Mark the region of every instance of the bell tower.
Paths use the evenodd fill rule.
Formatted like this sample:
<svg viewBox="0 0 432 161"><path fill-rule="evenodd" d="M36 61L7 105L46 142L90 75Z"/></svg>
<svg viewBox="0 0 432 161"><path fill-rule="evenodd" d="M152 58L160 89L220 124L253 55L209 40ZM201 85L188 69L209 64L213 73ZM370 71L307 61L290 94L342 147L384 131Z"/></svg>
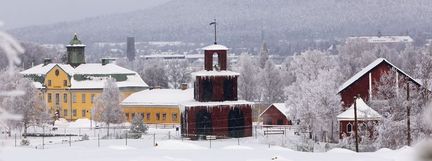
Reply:
<svg viewBox="0 0 432 161"><path fill-rule="evenodd" d="M87 45L82 44L82 43L78 38L76 33L73 38L67 46L66 44L67 52L67 64L69 64L74 68L80 65L81 64L85 64L85 46Z"/></svg>

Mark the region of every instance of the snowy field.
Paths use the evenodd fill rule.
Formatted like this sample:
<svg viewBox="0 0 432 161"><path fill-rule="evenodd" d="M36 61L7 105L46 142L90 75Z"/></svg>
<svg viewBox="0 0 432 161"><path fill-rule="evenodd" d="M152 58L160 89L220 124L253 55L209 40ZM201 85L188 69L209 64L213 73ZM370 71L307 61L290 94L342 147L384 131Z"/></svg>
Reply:
<svg viewBox="0 0 432 161"><path fill-rule="evenodd" d="M265 136L260 134L252 137L237 139L222 139L209 141L205 140L193 141L180 138L180 134L172 127L158 127L152 126L149 130L148 134L139 139L115 139L115 136L110 139L100 139L98 144L98 137L106 134L105 129L92 129L88 128L89 122L83 121L72 123L57 123L58 130L54 131L46 130L45 133L50 133L85 134L89 135L89 140L82 141L80 136L62 137L41 137L29 137L30 142L30 146L19 146L19 137L17 142L18 146L15 147L14 135L10 137L2 135L1 139L0 158L1 161L24 161L28 160L37 161L74 161L78 160L87 161L145 161L200 161L204 160L217 161L221 160L228 161L263 161L270 160L293 161L344 161L348 160L357 161L415 161L414 148L409 147L405 147L398 150L382 149L376 152L364 153L356 153L352 151L344 149L333 149L327 152L304 152L294 151L295 147L291 145L299 137L288 133L285 135L277 135ZM120 135L122 130L119 124L115 132L112 128L110 135ZM42 129L30 128L28 132L39 132ZM155 141L158 146L153 146ZM71 141L69 145L69 138Z"/></svg>

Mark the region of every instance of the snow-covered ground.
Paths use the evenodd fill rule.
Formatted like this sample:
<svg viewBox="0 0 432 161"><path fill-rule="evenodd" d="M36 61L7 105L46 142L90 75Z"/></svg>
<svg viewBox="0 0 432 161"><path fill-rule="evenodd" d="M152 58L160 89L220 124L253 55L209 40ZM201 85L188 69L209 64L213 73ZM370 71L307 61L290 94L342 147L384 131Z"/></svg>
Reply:
<svg viewBox="0 0 432 161"><path fill-rule="evenodd" d="M295 147L291 143L299 138L292 134L265 136L259 135L251 137L238 139L222 139L209 141L205 140L193 141L184 139L182 140L179 133L173 128L164 128L152 126L149 130L149 134L145 135L140 139L128 139L126 144L126 139L100 139L98 144L97 134L101 136L106 134L105 129L94 129L92 130L88 128L89 122L84 120L73 123L58 123L58 130L51 133L63 133L66 128L66 133L75 134L78 132L81 134L86 134L90 136L90 140L80 141L80 136L71 136L71 145L69 145L69 137L44 137L45 145L42 150L42 137L30 137L30 146L14 146L14 135L11 137L1 136L0 140L3 145L0 149L0 160L5 161L24 161L28 160L37 161L74 161L78 160L89 161L138 161L142 160L155 161L201 161L205 160L216 161L222 160L227 161L263 161L268 160L301 161L344 161L348 160L355 161L415 161L414 148L406 147L398 150L382 149L375 152L365 153L356 153L352 151L344 149L333 149L327 152L314 152L316 153L294 151ZM116 129L116 133L112 128L112 134L117 133L121 133L122 129ZM31 128L30 132L34 131L39 133L40 129ZM158 146L153 145L154 140Z"/></svg>

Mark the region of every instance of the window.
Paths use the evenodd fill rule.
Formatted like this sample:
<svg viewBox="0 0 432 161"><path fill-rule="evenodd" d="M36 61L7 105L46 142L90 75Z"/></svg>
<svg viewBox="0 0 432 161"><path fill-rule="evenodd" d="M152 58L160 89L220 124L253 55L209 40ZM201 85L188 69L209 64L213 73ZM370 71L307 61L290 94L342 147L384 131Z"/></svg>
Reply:
<svg viewBox="0 0 432 161"><path fill-rule="evenodd" d="M95 94L91 94L91 103L94 103Z"/></svg>
<svg viewBox="0 0 432 161"><path fill-rule="evenodd" d="M67 86L67 80L64 80L63 83L64 86Z"/></svg>
<svg viewBox="0 0 432 161"><path fill-rule="evenodd" d="M86 94L82 94L82 99L81 97L82 103L84 103L86 102Z"/></svg>
<svg viewBox="0 0 432 161"><path fill-rule="evenodd" d="M141 116L143 120L144 118L144 113L141 113Z"/></svg>
<svg viewBox="0 0 432 161"><path fill-rule="evenodd" d="M60 95L61 94L57 93L55 95L55 104L58 105L59 105L60 99Z"/></svg>
<svg viewBox="0 0 432 161"><path fill-rule="evenodd" d="M131 114L132 120L135 116L135 113L133 113Z"/></svg>
<svg viewBox="0 0 432 161"><path fill-rule="evenodd" d="M51 103L52 101L52 94L50 93L48 93L48 102Z"/></svg>
<svg viewBox="0 0 432 161"><path fill-rule="evenodd" d="M129 113L125 113L126 119L129 120Z"/></svg>
<svg viewBox="0 0 432 161"><path fill-rule="evenodd" d="M146 118L148 120L150 120L151 114L149 113L145 114L147 115Z"/></svg>
<svg viewBox="0 0 432 161"><path fill-rule="evenodd" d="M63 95L63 102L66 103L67 103L67 94L65 92Z"/></svg>
<svg viewBox="0 0 432 161"><path fill-rule="evenodd" d="M162 120L166 120L166 113L163 113L162 116Z"/></svg>
<svg viewBox="0 0 432 161"><path fill-rule="evenodd" d="M82 117L86 117L86 110L82 110Z"/></svg>
<svg viewBox="0 0 432 161"><path fill-rule="evenodd" d="M160 120L160 113L156 113L156 120Z"/></svg>
<svg viewBox="0 0 432 161"><path fill-rule="evenodd" d="M347 126L347 133L351 133L352 131L352 127L351 123L348 123Z"/></svg>
<svg viewBox="0 0 432 161"><path fill-rule="evenodd" d="M63 114L63 116L67 116L68 114L68 110L66 109L64 109Z"/></svg>
<svg viewBox="0 0 432 161"><path fill-rule="evenodd" d="M172 116L172 121L177 121L177 113L173 113Z"/></svg>
<svg viewBox="0 0 432 161"><path fill-rule="evenodd" d="M76 94L73 94L72 100L74 104L75 102L76 104Z"/></svg>
<svg viewBox="0 0 432 161"><path fill-rule="evenodd" d="M78 116L77 115L77 110L75 108L72 112L74 117Z"/></svg>
<svg viewBox="0 0 432 161"><path fill-rule="evenodd" d="M51 80L48 80L48 86L51 86Z"/></svg>

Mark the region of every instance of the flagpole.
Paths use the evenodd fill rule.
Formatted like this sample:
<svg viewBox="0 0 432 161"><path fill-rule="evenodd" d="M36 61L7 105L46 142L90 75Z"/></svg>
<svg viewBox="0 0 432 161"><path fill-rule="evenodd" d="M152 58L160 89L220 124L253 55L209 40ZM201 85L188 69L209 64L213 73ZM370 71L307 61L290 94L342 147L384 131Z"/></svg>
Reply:
<svg viewBox="0 0 432 161"><path fill-rule="evenodd" d="M217 26L216 19L214 19L214 28L215 34L214 38L215 36L215 40L214 44L217 44Z"/></svg>

